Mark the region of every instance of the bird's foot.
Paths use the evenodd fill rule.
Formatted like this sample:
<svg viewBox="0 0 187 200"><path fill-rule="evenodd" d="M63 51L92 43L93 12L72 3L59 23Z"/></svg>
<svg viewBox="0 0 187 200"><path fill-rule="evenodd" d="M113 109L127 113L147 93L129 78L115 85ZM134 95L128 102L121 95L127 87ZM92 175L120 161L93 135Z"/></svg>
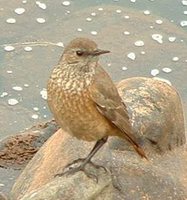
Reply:
<svg viewBox="0 0 187 200"><path fill-rule="evenodd" d="M91 165L93 167L97 169L101 168L104 169L105 172L107 172L107 169L104 167L96 164L90 161L86 162L86 159L78 158L80 159L78 159L67 165L66 166L63 171L62 173L54 175L56 176L54 177L60 177L66 175L72 175L79 171L80 171L84 172L87 177L93 179L95 179L97 183L98 182L98 178L95 174L88 171L89 170L85 168L85 167L87 163Z"/></svg>

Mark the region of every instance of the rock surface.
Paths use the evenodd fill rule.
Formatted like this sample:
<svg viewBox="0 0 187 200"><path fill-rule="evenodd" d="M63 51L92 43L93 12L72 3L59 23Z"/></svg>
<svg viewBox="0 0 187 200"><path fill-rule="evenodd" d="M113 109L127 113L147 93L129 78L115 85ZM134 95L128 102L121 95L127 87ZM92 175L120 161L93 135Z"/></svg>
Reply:
<svg viewBox="0 0 187 200"><path fill-rule="evenodd" d="M60 130L55 133L42 147L28 164L16 182L11 192L11 200L27 200L34 200L81 199L94 199L98 200L103 199L128 200L137 199L149 199L153 200L160 199L169 199L182 200L187 198L187 153L183 144L185 143L184 120L180 99L175 89L163 82L157 80L146 78L133 78L120 82L118 85L119 92L127 106L131 119L134 131L141 144L145 148L149 161L142 159L133 151L128 146L125 142L116 138L110 138L107 144L97 154L93 160L97 164L105 166L111 172L104 172L102 168L95 170L88 164L87 171L93 171L98 178L98 183L93 180L88 178L83 172L79 172L72 176L54 177L55 174L62 172L65 165L80 157L85 157L91 149L94 144L81 141L71 137L66 133Z"/></svg>

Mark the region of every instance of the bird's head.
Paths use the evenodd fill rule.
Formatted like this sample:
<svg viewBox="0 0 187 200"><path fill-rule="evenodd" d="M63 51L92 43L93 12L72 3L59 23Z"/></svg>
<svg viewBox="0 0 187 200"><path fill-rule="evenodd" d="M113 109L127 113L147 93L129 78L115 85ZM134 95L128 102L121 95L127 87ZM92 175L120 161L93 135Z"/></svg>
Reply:
<svg viewBox="0 0 187 200"><path fill-rule="evenodd" d="M77 38L73 40L66 46L66 47L62 56L61 61L64 61L69 64L76 64L80 63L81 65L85 65L89 63L90 62L97 62L99 57L99 55L107 53L111 52L110 51L98 49L97 46L97 44L93 41L89 39L85 38Z"/></svg>

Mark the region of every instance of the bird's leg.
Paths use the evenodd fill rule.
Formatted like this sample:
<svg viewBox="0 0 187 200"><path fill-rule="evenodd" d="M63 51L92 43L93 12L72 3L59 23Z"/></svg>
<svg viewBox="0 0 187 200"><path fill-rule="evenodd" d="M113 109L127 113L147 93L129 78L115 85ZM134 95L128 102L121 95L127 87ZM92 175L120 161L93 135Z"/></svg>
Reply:
<svg viewBox="0 0 187 200"><path fill-rule="evenodd" d="M63 173L55 175L56 176L62 176L66 174L73 174L79 171L84 171L87 176L89 177L93 177L93 175L89 174L84 170L87 163L89 163L95 167L98 168L103 166L99 166L91 162L92 157L96 154L96 153L106 142L108 138L109 137L105 137L97 141L93 148L86 158L81 159L81 158L78 159L67 165L64 169L68 169L63 172ZM83 162L77 167L71 167L71 165L73 165L79 162ZM103 168L106 170L104 167Z"/></svg>

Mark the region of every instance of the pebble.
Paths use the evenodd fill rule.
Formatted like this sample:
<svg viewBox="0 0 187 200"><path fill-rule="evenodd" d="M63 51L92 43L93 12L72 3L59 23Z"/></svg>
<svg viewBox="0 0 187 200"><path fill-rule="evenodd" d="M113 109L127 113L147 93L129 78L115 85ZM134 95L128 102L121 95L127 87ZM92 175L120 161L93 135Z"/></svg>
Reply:
<svg viewBox="0 0 187 200"><path fill-rule="evenodd" d="M70 1L63 1L62 4L64 6L69 6L71 4Z"/></svg>
<svg viewBox="0 0 187 200"><path fill-rule="evenodd" d="M30 117L32 117L32 119L38 119L40 117L36 114L34 114Z"/></svg>
<svg viewBox="0 0 187 200"><path fill-rule="evenodd" d="M122 32L125 34L123 35L130 35L130 32L126 31Z"/></svg>
<svg viewBox="0 0 187 200"><path fill-rule="evenodd" d="M12 70L7 70L8 75L9 74L12 74L13 73Z"/></svg>
<svg viewBox="0 0 187 200"><path fill-rule="evenodd" d="M19 86L16 86L12 87L13 90L18 91L22 91L23 89L23 88Z"/></svg>
<svg viewBox="0 0 187 200"><path fill-rule="evenodd" d="M123 71L126 71L128 68L124 66L122 68Z"/></svg>
<svg viewBox="0 0 187 200"><path fill-rule="evenodd" d="M155 21L156 23L160 25L161 23L162 25L163 21L159 19Z"/></svg>
<svg viewBox="0 0 187 200"><path fill-rule="evenodd" d="M8 95L8 93L6 92L2 92L2 95L1 93L0 97L4 97Z"/></svg>
<svg viewBox="0 0 187 200"><path fill-rule="evenodd" d="M176 62L177 61L180 59L177 57L173 57L172 60Z"/></svg>
<svg viewBox="0 0 187 200"><path fill-rule="evenodd" d="M36 5L38 5L38 7L44 10L47 8L46 4L44 3L39 2L41 1L36 1Z"/></svg>
<svg viewBox="0 0 187 200"><path fill-rule="evenodd" d="M78 33L79 32L82 32L82 29L81 28L77 28Z"/></svg>
<svg viewBox="0 0 187 200"><path fill-rule="evenodd" d="M135 60L136 58L136 56L134 52L129 52L131 53L127 54L127 57L132 60Z"/></svg>
<svg viewBox="0 0 187 200"><path fill-rule="evenodd" d="M24 47L24 49L27 53L28 52L32 51L32 47L28 46Z"/></svg>
<svg viewBox="0 0 187 200"><path fill-rule="evenodd" d="M100 11L103 11L103 8L101 7L97 9Z"/></svg>
<svg viewBox="0 0 187 200"><path fill-rule="evenodd" d="M25 9L23 8L17 8L13 11L17 14L20 15L24 13L25 11Z"/></svg>
<svg viewBox="0 0 187 200"><path fill-rule="evenodd" d="M157 69L152 69L151 71L151 75L154 76L155 76L159 74L159 70Z"/></svg>
<svg viewBox="0 0 187 200"><path fill-rule="evenodd" d="M4 50L9 52L14 50L16 48L10 45L8 45L4 47Z"/></svg>
<svg viewBox="0 0 187 200"><path fill-rule="evenodd" d="M45 23L46 20L43 18L37 18L36 20L37 22L43 24L41 23Z"/></svg>
<svg viewBox="0 0 187 200"><path fill-rule="evenodd" d="M187 26L187 21L182 21L181 20L180 25L183 27Z"/></svg>
<svg viewBox="0 0 187 200"><path fill-rule="evenodd" d="M185 6L187 6L187 0L182 0L182 4Z"/></svg>
<svg viewBox="0 0 187 200"><path fill-rule="evenodd" d="M183 12L186 16L187 14L187 10Z"/></svg>
<svg viewBox="0 0 187 200"><path fill-rule="evenodd" d="M92 36L93 35L97 35L97 32L95 31L91 31Z"/></svg>
<svg viewBox="0 0 187 200"><path fill-rule="evenodd" d="M24 84L24 87L29 87L29 84Z"/></svg>
<svg viewBox="0 0 187 200"><path fill-rule="evenodd" d="M40 92L40 94L45 101L47 98L47 91L44 87Z"/></svg>
<svg viewBox="0 0 187 200"><path fill-rule="evenodd" d="M87 16L86 21L92 21L92 18L88 17Z"/></svg>
<svg viewBox="0 0 187 200"><path fill-rule="evenodd" d="M163 36L159 34L153 34L152 37L152 39L156 41L161 44L163 43L163 39L162 41L163 37Z"/></svg>
<svg viewBox="0 0 187 200"><path fill-rule="evenodd" d="M8 102L8 104L13 106L14 105L18 104L19 103L17 99L9 99Z"/></svg>
<svg viewBox="0 0 187 200"><path fill-rule="evenodd" d="M149 10L145 10L143 13L146 15L150 15L150 11Z"/></svg>
<svg viewBox="0 0 187 200"><path fill-rule="evenodd" d="M131 18L127 15L123 17L126 19L128 19Z"/></svg>
<svg viewBox="0 0 187 200"><path fill-rule="evenodd" d="M144 42L140 40L139 40L134 43L135 45L135 46L139 47L144 46Z"/></svg>
<svg viewBox="0 0 187 200"><path fill-rule="evenodd" d="M64 47L64 44L62 42L59 42L55 44L60 47Z"/></svg>
<svg viewBox="0 0 187 200"><path fill-rule="evenodd" d="M173 70L171 68L165 67L166 68L162 68L162 71L166 73L169 73Z"/></svg>
<svg viewBox="0 0 187 200"><path fill-rule="evenodd" d="M170 37L167 39L171 42L174 42L176 39L176 37Z"/></svg>
<svg viewBox="0 0 187 200"><path fill-rule="evenodd" d="M92 11L91 16L96 16L96 14L97 13L93 12Z"/></svg>
<svg viewBox="0 0 187 200"><path fill-rule="evenodd" d="M119 8L118 10L117 8L116 13L121 13L122 12Z"/></svg>
<svg viewBox="0 0 187 200"><path fill-rule="evenodd" d="M40 109L37 107L33 107L34 112L35 111L38 111Z"/></svg>
<svg viewBox="0 0 187 200"><path fill-rule="evenodd" d="M7 23L12 24L16 23L16 19L14 18L8 18L6 21Z"/></svg>

